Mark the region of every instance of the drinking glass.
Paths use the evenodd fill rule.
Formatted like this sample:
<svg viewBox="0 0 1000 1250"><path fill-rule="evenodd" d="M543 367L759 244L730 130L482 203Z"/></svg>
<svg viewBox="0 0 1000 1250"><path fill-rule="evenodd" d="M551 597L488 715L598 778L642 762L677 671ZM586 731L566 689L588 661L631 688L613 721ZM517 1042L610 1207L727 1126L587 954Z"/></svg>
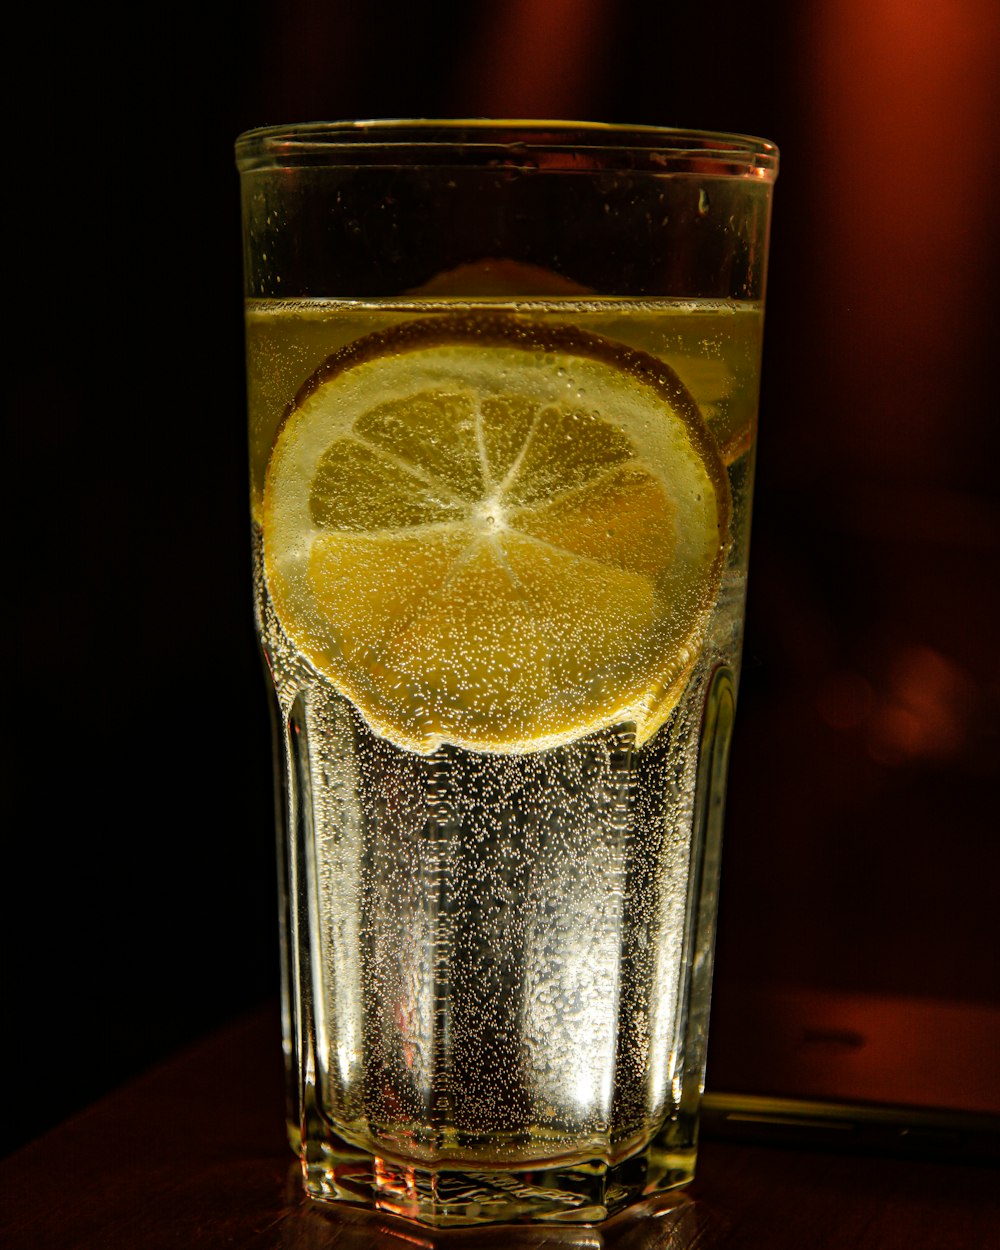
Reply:
<svg viewBox="0 0 1000 1250"><path fill-rule="evenodd" d="M244 213L252 528L257 627L274 690L289 1131L311 1196L367 1205L439 1226L520 1221L587 1223L692 1178L705 1058L723 800L741 645L774 146L760 139L654 128L528 121L393 121L290 126L247 132L237 143Z"/></svg>

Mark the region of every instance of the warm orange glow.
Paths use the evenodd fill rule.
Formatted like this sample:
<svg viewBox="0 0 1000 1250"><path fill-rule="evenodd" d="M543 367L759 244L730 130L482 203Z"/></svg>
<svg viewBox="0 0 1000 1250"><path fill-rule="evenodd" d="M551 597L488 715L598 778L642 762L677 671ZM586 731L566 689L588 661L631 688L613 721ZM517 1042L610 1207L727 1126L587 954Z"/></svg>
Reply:
<svg viewBox="0 0 1000 1250"><path fill-rule="evenodd" d="M948 658L926 646L908 646L900 649L892 659L887 675L887 690L869 725L868 740L870 755L880 762L899 763L910 759L945 760L958 756L964 747L967 735L967 722L975 693L971 678Z"/></svg>
<svg viewBox="0 0 1000 1250"><path fill-rule="evenodd" d="M838 427L829 434L849 460L856 456L868 471L935 476L942 455L961 454L945 436L971 369L974 309L988 307L987 273L997 202L995 151L1000 134L995 86L1000 78L1000 7L995 0L952 0L948 3L914 3L910 0L819 0L805 43L805 88L816 108L816 291L831 383L836 392Z"/></svg>
<svg viewBox="0 0 1000 1250"><path fill-rule="evenodd" d="M595 77L600 71L602 49L600 39L608 11L607 0L513 0L493 8L473 45L462 75L460 98L469 102L469 113L496 117L575 118L585 111Z"/></svg>
<svg viewBox="0 0 1000 1250"><path fill-rule="evenodd" d="M831 991L800 991L773 987L766 1000L768 1015L765 1037L759 1041L771 1058L780 1053L786 1068L779 1076L792 1088L818 1096L942 1107L957 1105L996 1112L996 1082L991 1080L1000 1033L1000 1012L990 1006L868 994L842 994Z"/></svg>
<svg viewBox="0 0 1000 1250"><path fill-rule="evenodd" d="M943 763L960 756L968 741L978 705L978 691L970 675L951 659L926 645L908 644L899 646L884 663L872 664L880 673L874 685L860 673L848 670L830 673L819 686L815 703L822 719L835 730L860 731L868 756L879 764L896 765L917 761Z"/></svg>

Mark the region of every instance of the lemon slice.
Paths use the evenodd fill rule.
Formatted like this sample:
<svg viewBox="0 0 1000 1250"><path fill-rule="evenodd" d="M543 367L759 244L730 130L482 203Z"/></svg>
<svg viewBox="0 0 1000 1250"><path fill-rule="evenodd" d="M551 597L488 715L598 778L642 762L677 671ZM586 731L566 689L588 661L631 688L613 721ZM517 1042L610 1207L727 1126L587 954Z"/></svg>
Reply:
<svg viewBox="0 0 1000 1250"><path fill-rule="evenodd" d="M445 742L476 751L515 753L539 750L621 722L633 722L639 744L652 736L673 709L697 657L708 614L717 596L727 540L729 499L723 464L692 399L672 370L656 358L569 326L551 326L492 314L433 317L367 336L332 356L305 385L279 428L266 475L263 521L266 582L277 616L293 644L353 703L375 732L407 749L427 754Z"/></svg>

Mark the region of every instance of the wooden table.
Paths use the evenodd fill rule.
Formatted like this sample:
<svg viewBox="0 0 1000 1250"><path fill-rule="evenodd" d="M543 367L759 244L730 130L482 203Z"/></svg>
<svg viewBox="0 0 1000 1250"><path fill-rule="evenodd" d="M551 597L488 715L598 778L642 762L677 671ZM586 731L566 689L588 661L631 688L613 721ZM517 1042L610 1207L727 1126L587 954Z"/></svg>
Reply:
<svg viewBox="0 0 1000 1250"><path fill-rule="evenodd" d="M269 1009L242 1020L117 1092L0 1164L0 1243L9 1250L324 1250L484 1247L584 1250L851 1250L985 1250L1000 1244L1000 1177L992 1168L704 1142L697 1180L688 1192L617 1218L599 1229L520 1228L436 1233L393 1219L347 1208L320 1207L305 1200L284 1136L277 1014Z"/></svg>

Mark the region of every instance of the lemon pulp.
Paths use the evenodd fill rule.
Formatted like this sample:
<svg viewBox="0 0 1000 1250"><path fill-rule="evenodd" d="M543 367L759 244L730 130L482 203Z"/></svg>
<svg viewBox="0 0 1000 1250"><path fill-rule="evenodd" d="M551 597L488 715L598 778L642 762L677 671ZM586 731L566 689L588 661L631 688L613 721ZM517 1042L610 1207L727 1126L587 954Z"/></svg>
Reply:
<svg viewBox="0 0 1000 1250"><path fill-rule="evenodd" d="M570 326L542 326L508 315L434 316L362 338L328 359L304 386L278 429L267 472L262 517L266 581L276 614L293 644L353 703L375 731L407 749L428 753L445 742L477 751L537 751L620 722L634 722L638 744L652 736L669 714L690 674L720 581L728 530L729 500L723 463L689 393L663 361Z"/></svg>

